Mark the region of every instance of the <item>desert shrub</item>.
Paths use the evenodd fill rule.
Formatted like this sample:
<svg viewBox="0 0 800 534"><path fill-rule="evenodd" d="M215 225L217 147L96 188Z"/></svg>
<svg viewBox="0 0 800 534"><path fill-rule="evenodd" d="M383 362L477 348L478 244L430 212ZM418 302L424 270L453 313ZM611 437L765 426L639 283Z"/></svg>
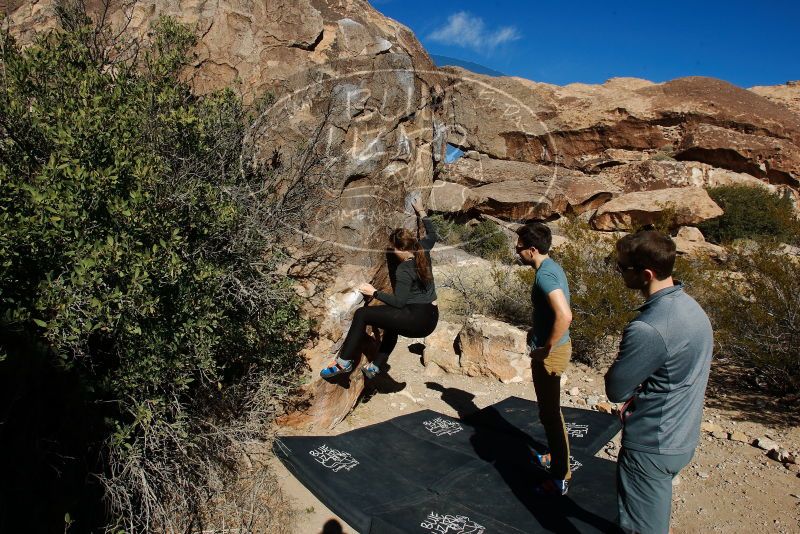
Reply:
<svg viewBox="0 0 800 534"><path fill-rule="evenodd" d="M465 225L459 223L455 220L444 216L440 214L431 215L431 219L434 223L441 242L447 245L457 246L463 243L465 234L467 233L467 229Z"/></svg>
<svg viewBox="0 0 800 534"><path fill-rule="evenodd" d="M601 366L609 363L614 356L617 345L625 325L636 315L635 309L642 300L639 294L626 288L622 278L615 268L615 240L599 238L597 232L591 232L586 224L574 219L563 226L568 242L560 247L550 255L560 263L566 272L570 287L573 321L570 328L573 345L574 359L594 366Z"/></svg>
<svg viewBox="0 0 800 534"><path fill-rule="evenodd" d="M513 254L511 250L511 246L508 238L502 229L492 221L484 220L477 224L468 228L463 235L463 248L468 252L479 256L486 259L503 261L509 264L513 258Z"/></svg>
<svg viewBox="0 0 800 534"><path fill-rule="evenodd" d="M712 187L707 191L712 198L725 211L722 216L702 223L698 226L708 240L718 243L729 243L737 239L748 238L767 238L796 244L800 238L800 225L793 215L793 209L790 199L770 191L765 188L740 185Z"/></svg>
<svg viewBox="0 0 800 534"><path fill-rule="evenodd" d="M714 324L718 355L731 358L752 371L753 385L779 393L792 393L800 390L800 370L798 366L800 355L800 263L796 257L785 256L775 244L763 243L751 243L746 247L736 247L723 270L715 271L706 286L707 290L699 298Z"/></svg>
<svg viewBox="0 0 800 534"><path fill-rule="evenodd" d="M278 274L277 266L283 259L277 225L259 215L273 200L266 175L257 169L239 167L246 111L234 93L225 90L199 98L178 77L195 37L171 19L160 20L149 46L131 47L116 42L98 49L98 30L78 13L65 18L66 29L49 33L24 50L3 32L0 71L0 311L4 328L20 332L45 343L58 363L79 373L90 400L106 407L108 425L102 454L104 482L114 524L129 531L188 531L197 526L210 499L208 480L223 480L233 463L235 436L228 431L233 416L248 412L255 394L273 401L292 388L309 325L303 318L289 279ZM277 409L264 400L262 414Z"/></svg>

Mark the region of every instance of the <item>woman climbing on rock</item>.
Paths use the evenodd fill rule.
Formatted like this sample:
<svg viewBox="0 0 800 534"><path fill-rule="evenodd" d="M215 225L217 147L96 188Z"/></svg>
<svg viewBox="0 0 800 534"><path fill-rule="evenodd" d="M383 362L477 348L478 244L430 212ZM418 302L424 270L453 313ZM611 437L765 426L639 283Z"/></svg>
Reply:
<svg viewBox="0 0 800 534"><path fill-rule="evenodd" d="M372 378L381 371L397 342L398 335L414 338L424 337L433 332L438 322L437 298L431 266L430 251L438 238L434 225L425 212L419 199L410 204L425 226L426 236L419 240L413 231L401 228L395 229L389 236L389 249L400 262L396 270L396 282L393 294L378 291L368 283L363 284L357 289L366 296L376 298L387 305L381 306L364 306L355 311L352 323L338 356L329 366L321 371L320 375L327 379L353 370L353 360L358 358L361 344L368 325L379 328L384 332L376 359L360 368L367 378Z"/></svg>

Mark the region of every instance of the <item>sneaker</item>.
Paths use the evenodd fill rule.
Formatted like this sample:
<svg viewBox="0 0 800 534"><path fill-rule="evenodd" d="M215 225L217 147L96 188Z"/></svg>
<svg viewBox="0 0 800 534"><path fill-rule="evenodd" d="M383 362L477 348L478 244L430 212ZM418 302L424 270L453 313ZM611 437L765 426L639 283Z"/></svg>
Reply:
<svg viewBox="0 0 800 534"><path fill-rule="evenodd" d="M532 460L531 460L533 464L545 470L549 470L551 465L551 454L548 452L540 455L537 451L530 449L533 456Z"/></svg>
<svg viewBox="0 0 800 534"><path fill-rule="evenodd" d="M334 360L331 364L320 372L320 376L324 379L329 379L339 375L351 372L353 365L351 361L343 360ZM346 362L346 364L342 364L341 362Z"/></svg>
<svg viewBox="0 0 800 534"><path fill-rule="evenodd" d="M367 379L373 379L376 375L380 373L380 368L372 362L368 364L361 367L362 372Z"/></svg>
<svg viewBox="0 0 800 534"><path fill-rule="evenodd" d="M540 497L557 497L566 495L568 493L569 481L549 478L544 481L539 485L534 487L534 494Z"/></svg>

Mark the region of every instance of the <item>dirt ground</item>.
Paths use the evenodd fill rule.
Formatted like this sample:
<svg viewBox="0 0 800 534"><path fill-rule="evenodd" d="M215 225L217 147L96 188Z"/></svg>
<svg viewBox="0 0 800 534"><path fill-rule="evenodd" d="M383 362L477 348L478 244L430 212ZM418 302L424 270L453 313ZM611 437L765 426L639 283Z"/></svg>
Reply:
<svg viewBox="0 0 800 534"><path fill-rule="evenodd" d="M708 532L764 532L787 533L800 532L800 479L796 472L767 457L766 452L748 443L754 438L767 437L789 451L800 452L800 429L797 424L797 407L776 406L774 401L754 395L732 394L728 388L735 377L715 377L713 372L703 421L716 425L716 437L704 431L693 461L681 473L674 483L672 525L673 533ZM390 377L401 384L364 397L351 414L329 434L337 434L423 409L430 409L452 416L469 406L482 408L511 396L536 400L531 383L504 384L493 379L430 372L420 363L420 356L409 351L408 346L414 341L401 339L391 359ZM286 470L279 462L275 460L274 466L282 488L298 511L292 532L299 534L318 534L355 533L354 529L333 514ZM602 373L581 365L572 365L563 388L562 405L584 407L587 400L604 399ZM616 444L601 451L597 456L615 460L620 435L614 439ZM726 433L741 432L748 438L748 442L729 440ZM565 393L576 386L580 391L576 396ZM447 403L441 398L443 389L448 390Z"/></svg>

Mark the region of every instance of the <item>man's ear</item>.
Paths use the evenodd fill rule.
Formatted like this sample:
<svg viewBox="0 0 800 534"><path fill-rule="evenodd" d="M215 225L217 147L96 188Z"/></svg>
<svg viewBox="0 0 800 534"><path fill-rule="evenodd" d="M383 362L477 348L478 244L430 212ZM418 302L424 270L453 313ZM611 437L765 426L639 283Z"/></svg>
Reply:
<svg viewBox="0 0 800 534"><path fill-rule="evenodd" d="M656 272L650 269L645 269L641 272L643 272L645 279L646 282L649 283L658 279L657 278Z"/></svg>

